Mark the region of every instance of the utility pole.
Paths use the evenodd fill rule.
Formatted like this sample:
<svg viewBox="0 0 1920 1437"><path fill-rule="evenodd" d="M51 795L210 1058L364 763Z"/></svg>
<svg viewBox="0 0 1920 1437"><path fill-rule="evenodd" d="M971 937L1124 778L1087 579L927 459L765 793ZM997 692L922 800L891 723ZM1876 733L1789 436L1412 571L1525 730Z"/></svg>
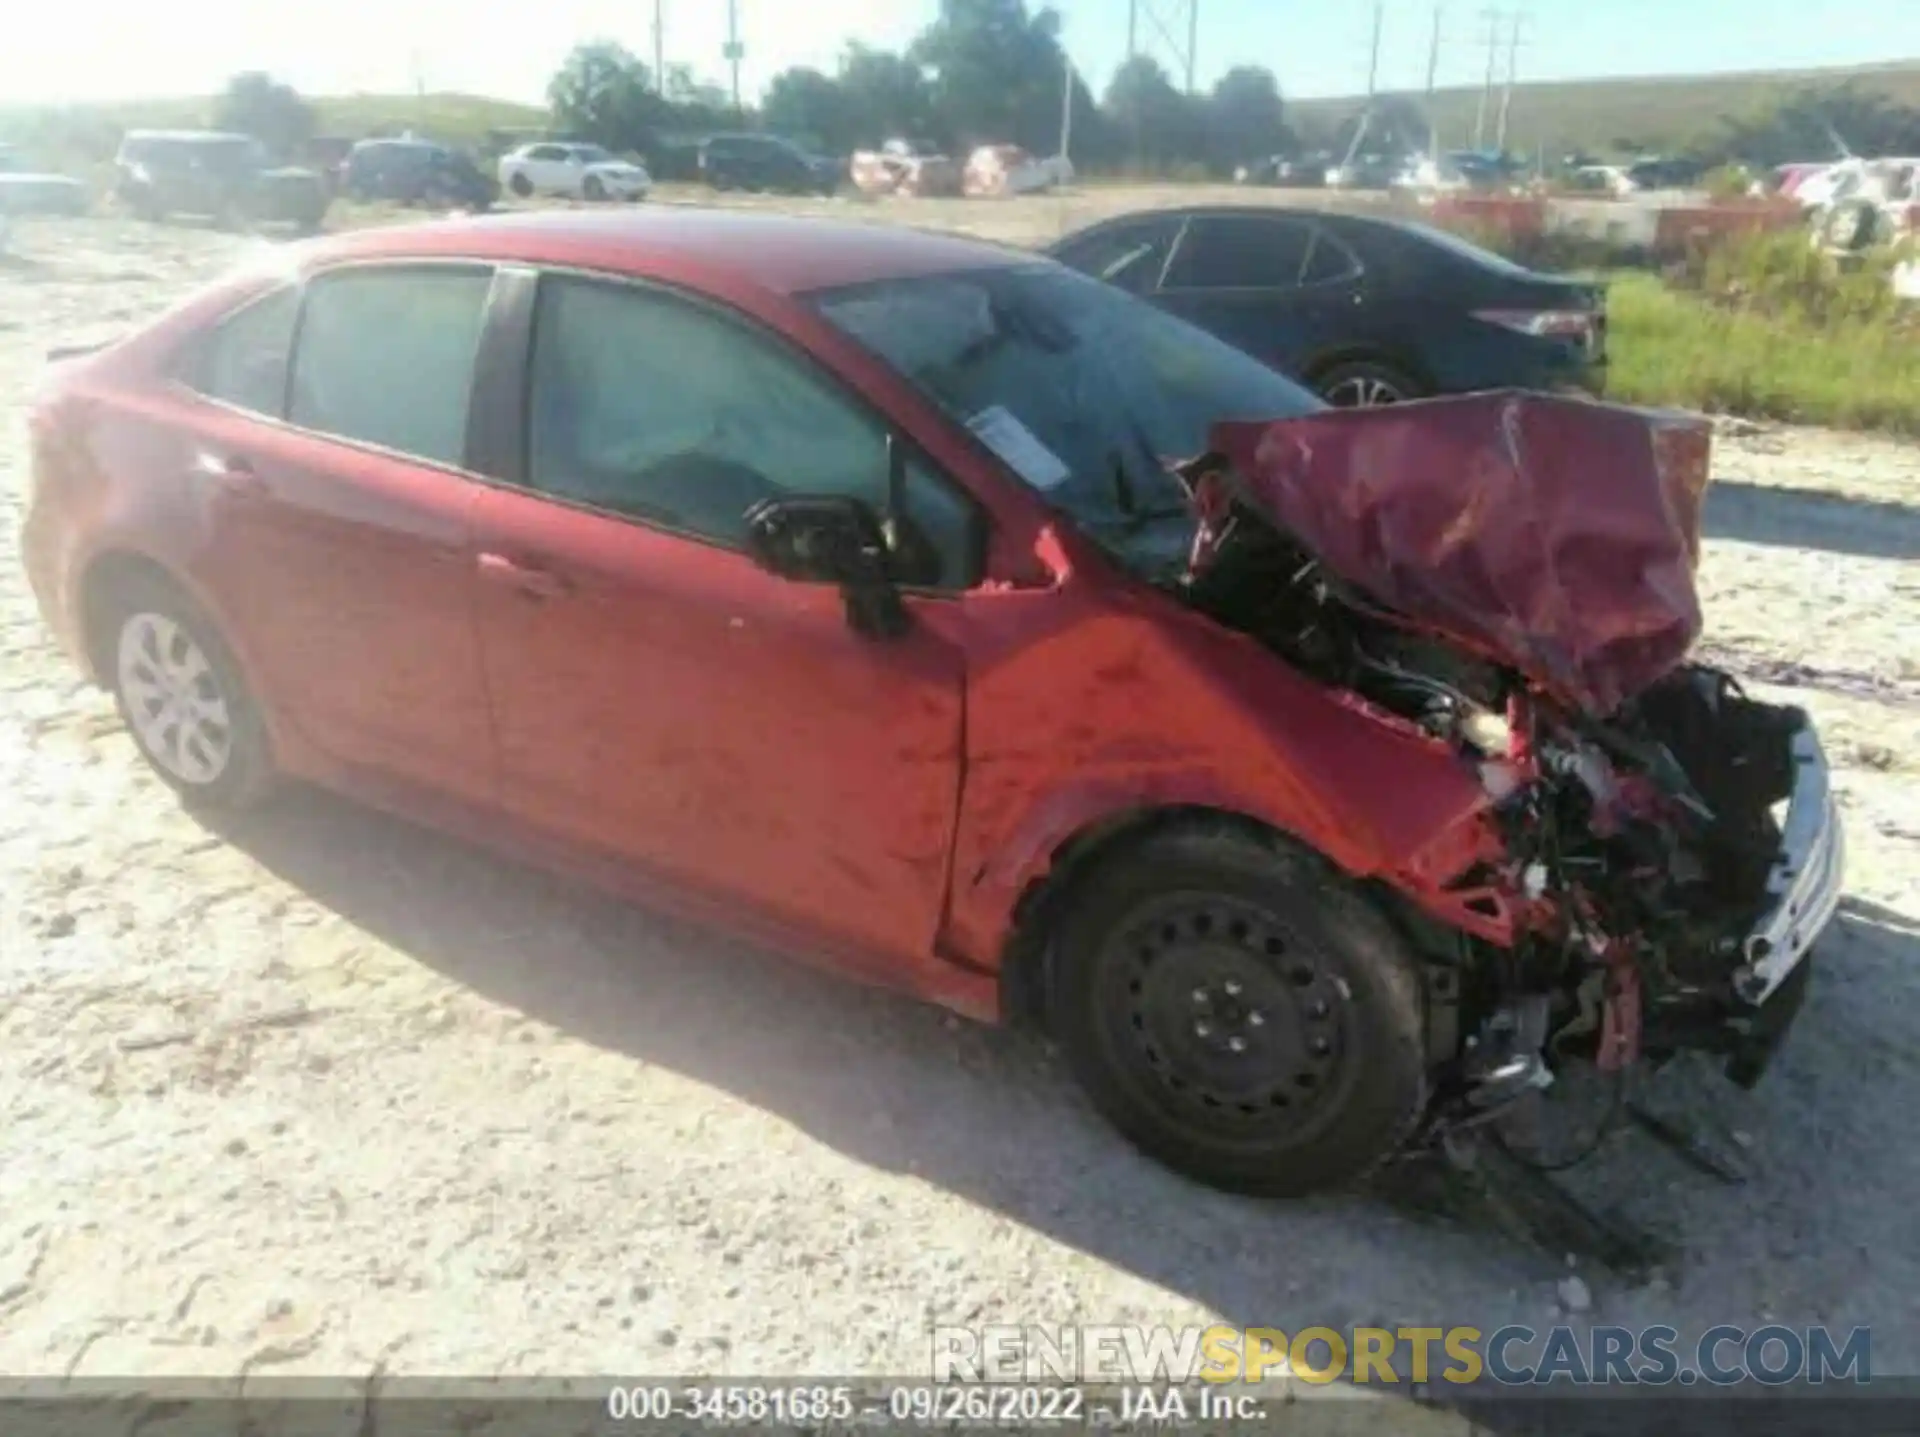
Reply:
<svg viewBox="0 0 1920 1437"><path fill-rule="evenodd" d="M740 64L745 49L739 38L739 23L738 0L728 0L728 40L723 52L730 65L732 106L737 118L742 114L740 90Z"/></svg>
<svg viewBox="0 0 1920 1437"><path fill-rule="evenodd" d="M1430 135L1430 157L1437 166L1439 156L1439 131L1435 121L1434 100L1441 41L1441 30L1444 6L1437 0L1433 8L1433 18L1426 81L1426 114Z"/></svg>
<svg viewBox="0 0 1920 1437"><path fill-rule="evenodd" d="M1509 18L1511 27L1509 37L1507 75L1500 106L1497 130L1497 146L1504 154L1507 140L1509 115L1513 90L1517 74L1517 55L1521 42L1521 29L1525 17L1522 11L1514 11Z"/></svg>
<svg viewBox="0 0 1920 1437"><path fill-rule="evenodd" d="M1196 93L1197 75L1197 52L1199 17L1199 0L1189 0L1188 15L1189 19L1186 58L1186 92L1190 97Z"/></svg>
<svg viewBox="0 0 1920 1437"><path fill-rule="evenodd" d="M1367 91L1369 102L1374 97L1377 87L1377 76L1383 27L1384 7L1384 0L1375 0Z"/></svg>
<svg viewBox="0 0 1920 1437"><path fill-rule="evenodd" d="M1129 0L1128 7L1127 47L1126 58L1130 60L1138 53L1139 0Z"/></svg>
<svg viewBox="0 0 1920 1437"><path fill-rule="evenodd" d="M1474 133L1474 145L1476 152L1485 148L1485 133L1495 80L1501 12L1496 9L1486 9L1480 13L1487 26L1487 59L1484 85L1477 105Z"/></svg>
<svg viewBox="0 0 1920 1437"><path fill-rule="evenodd" d="M1062 68L1063 94L1059 154L1062 159L1070 161L1070 150L1075 72L1071 56L1062 43Z"/></svg>
<svg viewBox="0 0 1920 1437"><path fill-rule="evenodd" d="M664 10L665 0L655 0L652 28L654 67L654 79L657 92L664 98L666 91L665 53L664 42Z"/></svg>
<svg viewBox="0 0 1920 1437"><path fill-rule="evenodd" d="M1444 6L1439 3L1434 3L1429 58L1426 79L1426 95L1430 105L1435 92L1438 65L1441 45L1441 34Z"/></svg>

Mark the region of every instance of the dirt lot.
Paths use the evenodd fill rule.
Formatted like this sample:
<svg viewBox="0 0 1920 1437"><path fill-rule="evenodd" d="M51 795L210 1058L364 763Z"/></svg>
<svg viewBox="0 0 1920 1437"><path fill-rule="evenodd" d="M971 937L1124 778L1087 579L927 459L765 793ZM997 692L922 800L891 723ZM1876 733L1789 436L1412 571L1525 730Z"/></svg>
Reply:
<svg viewBox="0 0 1920 1437"><path fill-rule="evenodd" d="M96 220L20 224L0 283L0 1116L0 1371L33 1372L409 1372L898 1373L924 1370L931 1322L1543 1324L1555 1316L1561 1257L1362 1197L1268 1206L1199 1192L1138 1158L1097 1123L1038 1046L807 973L315 795L218 832L185 815L138 763L103 697L82 687L44 639L15 558L24 469L18 422L46 347L138 320L230 262L244 241L201 231ZM1912 1214L1920 1157L1920 538L1920 454L1908 445L1769 429L1721 441L1704 577L1712 656L1817 714L1829 739L1849 822L1851 893L1796 1035L1757 1094L1678 1074L1674 1102L1723 1115L1756 1171L1744 1189L1713 1185L1635 1138L1608 1152L1580 1182L1683 1247L1667 1276L1635 1289L1583 1263L1595 1300L1575 1321L1872 1324L1874 1371L1920 1371L1920 1256ZM918 223L966 217L1008 239L1051 233L1096 201L882 207Z"/></svg>

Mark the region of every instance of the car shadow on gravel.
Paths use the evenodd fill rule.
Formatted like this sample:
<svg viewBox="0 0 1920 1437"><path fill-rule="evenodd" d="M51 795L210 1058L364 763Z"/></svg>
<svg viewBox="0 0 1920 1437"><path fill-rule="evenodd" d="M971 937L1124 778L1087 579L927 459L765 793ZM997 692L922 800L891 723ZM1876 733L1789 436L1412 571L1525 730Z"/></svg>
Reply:
<svg viewBox="0 0 1920 1437"><path fill-rule="evenodd" d="M1281 1204L1237 1199L1196 1187L1134 1153L1093 1115L1038 1040L976 1025L737 945L331 797L302 790L255 814L220 820L220 832L276 873L362 929L462 985L584 1041L727 1091L862 1163L920 1178L1249 1326L1550 1323L1563 1260L1488 1229L1425 1216L1379 1198L1339 1195ZM1650 1287L1634 1287L1584 1266L1597 1297L1596 1320L1711 1324L1770 1313L1782 1320L1876 1322L1875 1354L1920 1350L1909 1195L1920 1190L1920 1146L1911 1142L1910 1115L1920 1109L1920 1032L1911 991L1920 945L1911 916L1856 903L1844 911L1801 1023L1760 1090L1749 1096L1721 1081L1674 1096L1737 1127L1757 1175L1744 1187L1721 1186L1626 1136L1577 1176L1578 1191L1598 1209L1622 1208L1685 1251L1676 1268Z"/></svg>
<svg viewBox="0 0 1920 1437"><path fill-rule="evenodd" d="M1714 481L1708 492L1704 521L1705 536L1712 539L1891 560L1920 560L1920 509L1896 502L1869 500L1826 492L1724 479Z"/></svg>

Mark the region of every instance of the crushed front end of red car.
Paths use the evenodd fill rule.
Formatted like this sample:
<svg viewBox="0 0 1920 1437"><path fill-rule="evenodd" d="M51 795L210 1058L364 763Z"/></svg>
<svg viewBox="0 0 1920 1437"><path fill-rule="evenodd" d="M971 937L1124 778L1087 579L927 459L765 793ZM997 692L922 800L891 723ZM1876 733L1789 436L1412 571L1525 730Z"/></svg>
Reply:
<svg viewBox="0 0 1920 1437"><path fill-rule="evenodd" d="M1538 395L1498 393L1215 428L1210 453L1183 470L1201 520L1185 585L1188 601L1374 713L1421 726L1478 773L1504 856L1452 880L1515 919L1498 938L1490 925L1456 925L1439 946L1459 1037L1441 1092L1455 1120L1545 1091L1565 1064L1586 1061L1611 1074L1688 1049L1722 1053L1736 1082L1754 1083L1804 997L1809 952L1841 896L1843 839L1818 738L1803 711L1751 700L1729 675L1686 661L1702 625L1694 578L1710 451L1707 425L1691 418Z"/></svg>

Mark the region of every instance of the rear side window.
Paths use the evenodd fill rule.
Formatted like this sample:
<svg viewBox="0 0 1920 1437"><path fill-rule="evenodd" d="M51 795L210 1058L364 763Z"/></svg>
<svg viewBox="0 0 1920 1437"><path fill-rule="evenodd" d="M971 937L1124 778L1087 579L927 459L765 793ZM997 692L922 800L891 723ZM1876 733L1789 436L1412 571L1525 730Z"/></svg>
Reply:
<svg viewBox="0 0 1920 1437"><path fill-rule="evenodd" d="M1351 278L1361 273L1362 267L1358 259L1347 246L1324 229L1315 229L1313 242L1301 275L1300 284L1305 285L1332 283Z"/></svg>
<svg viewBox="0 0 1920 1437"><path fill-rule="evenodd" d="M1175 256L1164 286L1168 289L1291 289L1299 284L1313 234L1308 225L1289 219L1272 220L1261 217L1219 217L1198 219L1190 227Z"/></svg>
<svg viewBox="0 0 1920 1437"><path fill-rule="evenodd" d="M289 420L302 427L453 467L463 463L472 382L491 280L488 269L463 268L381 269L324 276L311 282L299 327L291 377Z"/></svg>
<svg viewBox="0 0 1920 1437"><path fill-rule="evenodd" d="M289 355L299 306L299 289L290 285L255 300L224 320L208 334L198 353L192 386L205 397L277 419L281 416L286 394Z"/></svg>

